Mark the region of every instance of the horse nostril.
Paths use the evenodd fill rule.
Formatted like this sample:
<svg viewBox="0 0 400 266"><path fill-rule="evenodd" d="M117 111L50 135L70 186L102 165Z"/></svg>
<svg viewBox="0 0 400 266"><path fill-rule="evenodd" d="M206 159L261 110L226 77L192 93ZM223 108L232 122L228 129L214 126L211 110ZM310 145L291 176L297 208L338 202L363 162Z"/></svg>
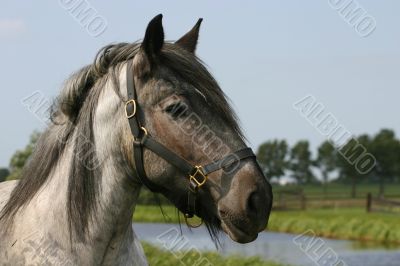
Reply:
<svg viewBox="0 0 400 266"><path fill-rule="evenodd" d="M251 193L248 199L247 205L248 213L252 216L257 216L258 206L259 197L256 191L255 191Z"/></svg>
<svg viewBox="0 0 400 266"><path fill-rule="evenodd" d="M227 217L228 216L228 212L227 211L223 209L219 209L219 213L221 218L223 219Z"/></svg>

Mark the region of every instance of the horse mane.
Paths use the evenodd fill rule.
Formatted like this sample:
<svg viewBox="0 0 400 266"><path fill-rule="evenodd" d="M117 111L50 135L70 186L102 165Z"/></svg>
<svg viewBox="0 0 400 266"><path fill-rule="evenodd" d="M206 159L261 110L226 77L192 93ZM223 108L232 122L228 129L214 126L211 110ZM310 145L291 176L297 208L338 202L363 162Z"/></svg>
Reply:
<svg viewBox="0 0 400 266"><path fill-rule="evenodd" d="M114 84L114 88L118 94L118 76L124 62L133 58L139 51L140 43L120 43L105 46L97 54L93 64L84 67L67 79L59 95L53 103L50 114L51 122L47 129L42 133L30 158L22 171L20 181L12 192L8 201L0 213L0 220L11 222L18 211L29 203L48 180L49 177L65 151L68 143L74 142L73 154L85 154L84 158L73 156L68 177L67 202L67 213L71 232L83 242L86 238L89 223L96 211L96 199L99 192L99 172L101 167L87 167L97 160L95 152L91 151L91 144L94 143L93 127L94 111L97 105L101 89L109 77ZM159 63L165 65L175 74L199 90L207 99L207 104L217 112L239 136L243 137L235 115L218 84L200 60L194 55L171 43L165 43L161 51ZM214 221L206 223L207 227L213 239L217 238L218 228ZM78 134L85 137L76 137Z"/></svg>

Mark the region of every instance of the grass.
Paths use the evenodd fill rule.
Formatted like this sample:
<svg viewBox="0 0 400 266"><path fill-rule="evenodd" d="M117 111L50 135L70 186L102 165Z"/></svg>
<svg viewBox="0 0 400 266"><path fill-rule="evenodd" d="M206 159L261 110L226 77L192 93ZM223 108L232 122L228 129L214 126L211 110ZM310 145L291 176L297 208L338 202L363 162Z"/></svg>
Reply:
<svg viewBox="0 0 400 266"><path fill-rule="evenodd" d="M162 214L159 206L143 205L137 205L134 213L133 220L137 222L142 222L147 223L151 222L160 223L178 223L178 215L175 207L171 205L167 205L162 207L165 216ZM183 223L184 223L183 216L184 215L180 214L181 218L180 218Z"/></svg>
<svg viewBox="0 0 400 266"><path fill-rule="evenodd" d="M297 234L312 229L316 235L331 238L381 242L382 243L400 243L400 215L384 213L366 213L365 209L359 208L349 208L345 209L326 209L299 211L278 211L272 212L269 223L268 231L284 232ZM163 207L166 217L163 217L158 206L137 206L133 220L137 222L148 222L177 223L178 219L174 206L167 206Z"/></svg>
<svg viewBox="0 0 400 266"><path fill-rule="evenodd" d="M386 243L400 243L400 217L398 214L378 213L366 213L365 209L359 208L350 208L346 209L328 209L297 211L292 211L272 212L268 229L272 231L296 233L302 233L310 229L314 231L316 235L331 238L370 241Z"/></svg>
<svg viewBox="0 0 400 266"><path fill-rule="evenodd" d="M249 257L245 258L236 256L225 257L213 252L205 252L200 254L193 250L191 250L184 254L178 253L176 257L172 252L158 248L146 243L143 243L143 247L147 258L150 265L164 266L177 265L189 265L187 266L196 265L203 265L226 266L278 266L282 265L277 263L264 261L257 257Z"/></svg>

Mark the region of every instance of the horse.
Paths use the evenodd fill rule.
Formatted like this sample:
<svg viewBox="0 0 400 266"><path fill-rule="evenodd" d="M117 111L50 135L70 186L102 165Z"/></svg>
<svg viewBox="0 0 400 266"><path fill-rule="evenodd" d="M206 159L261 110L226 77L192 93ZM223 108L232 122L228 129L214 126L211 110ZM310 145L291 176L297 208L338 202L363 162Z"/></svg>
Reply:
<svg viewBox="0 0 400 266"><path fill-rule="evenodd" d="M144 185L152 191L162 194L183 213L188 224L194 226L191 218L195 215L202 219L213 240L217 240L220 233L225 232L234 242L245 243L254 241L267 225L273 198L271 187L260 168L251 149L246 147L246 141L237 118L221 88L195 53L202 19L190 30L175 42L165 40L161 13L149 22L143 40L132 43L119 43L106 46L99 51L93 63L84 67L67 79L51 108L48 126L41 135L30 158L23 169L20 180L0 183L0 260L3 265L49 264L64 265L147 265L147 261L140 243L134 231L133 215L140 190Z"/></svg>

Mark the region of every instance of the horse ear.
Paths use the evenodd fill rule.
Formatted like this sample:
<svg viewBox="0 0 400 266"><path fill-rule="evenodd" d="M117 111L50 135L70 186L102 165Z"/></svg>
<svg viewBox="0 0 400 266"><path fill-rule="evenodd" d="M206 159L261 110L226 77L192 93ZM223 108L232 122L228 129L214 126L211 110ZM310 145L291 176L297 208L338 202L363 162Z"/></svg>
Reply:
<svg viewBox="0 0 400 266"><path fill-rule="evenodd" d="M196 49L197 43L198 40L200 27L203 19L201 18L200 18L192 29L183 36L177 41L175 43L188 51L192 53L194 53Z"/></svg>
<svg viewBox="0 0 400 266"><path fill-rule="evenodd" d="M155 59L160 52L164 42L164 33L162 25L162 14L159 14L150 21L147 27L143 41L141 45L141 51L135 56L133 61L134 71L134 75L138 77L142 77L150 72Z"/></svg>
<svg viewBox="0 0 400 266"><path fill-rule="evenodd" d="M159 54L164 43L164 32L162 24L162 14L159 14L150 21L147 27L145 35L142 43L142 47L144 51L149 58L153 58Z"/></svg>

